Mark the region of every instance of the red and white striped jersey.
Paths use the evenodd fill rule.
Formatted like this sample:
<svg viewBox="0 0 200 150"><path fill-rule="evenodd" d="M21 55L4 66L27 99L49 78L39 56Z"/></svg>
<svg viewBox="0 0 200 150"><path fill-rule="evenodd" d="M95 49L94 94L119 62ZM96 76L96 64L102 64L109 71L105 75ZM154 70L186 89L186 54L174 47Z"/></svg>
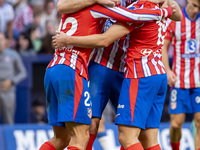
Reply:
<svg viewBox="0 0 200 150"><path fill-rule="evenodd" d="M16 15L14 19L13 26L13 28L17 30L19 33L22 32L23 32L25 26L31 23L33 23L33 12L31 7L29 6L24 2L22 2L22 4L21 2L19 6L17 6L17 8L15 10L15 15Z"/></svg>
<svg viewBox="0 0 200 150"><path fill-rule="evenodd" d="M83 10L73 14L66 15L66 14L62 15L61 24L60 22L59 30L64 32L68 35L75 36L81 36L93 34L100 33L101 29L100 30L101 25L105 22L102 22L102 18L113 18L126 22L136 22L136 20L141 20L138 22L149 20L158 20L167 15L167 13L164 9L150 10L145 10L139 9L133 10L125 8L116 7L112 8L101 5L93 5L93 6L83 9ZM87 69L90 55L92 49L83 48L79 48L72 45L73 46L69 46L58 49L56 51L54 55L54 59L52 60L48 66L49 67L51 67L58 64L64 64L69 66L75 70L82 76L88 79Z"/></svg>
<svg viewBox="0 0 200 150"><path fill-rule="evenodd" d="M110 69L112 69L120 72L124 72L126 52L126 49L123 49L123 47L119 48L126 42L123 40L127 39L124 37L116 41L107 47L98 48L95 54L94 53L93 61L97 63ZM121 0L120 2L120 6L125 7L126 7L134 2L136 0ZM104 25L102 32L108 31L106 30L115 22L109 19L108 19Z"/></svg>
<svg viewBox="0 0 200 150"><path fill-rule="evenodd" d="M196 19L197 20L191 20L188 16L184 7L182 10L183 15L183 19L179 22L177 22L171 21L167 29L167 34L166 39L172 41L173 49L174 47L173 58L173 66L172 68L175 73L177 77L177 81L174 86L174 87L187 89L190 88L195 88L200 87L200 12L198 15Z"/></svg>
<svg viewBox="0 0 200 150"><path fill-rule="evenodd" d="M125 79L126 78L139 78L148 77L153 75L164 74L166 73L165 68L162 62L162 47L164 43L164 39L166 32L166 23L167 19L166 18L159 21L155 21L142 23L137 23L131 24L133 23L124 24L130 31L128 43L126 44L127 50L127 58L125 59L126 63ZM141 7L141 5L145 8L149 8L154 9L159 8L159 5L150 2L144 1L140 1L136 3L135 2L134 7L139 8ZM170 13L169 16L171 15Z"/></svg>

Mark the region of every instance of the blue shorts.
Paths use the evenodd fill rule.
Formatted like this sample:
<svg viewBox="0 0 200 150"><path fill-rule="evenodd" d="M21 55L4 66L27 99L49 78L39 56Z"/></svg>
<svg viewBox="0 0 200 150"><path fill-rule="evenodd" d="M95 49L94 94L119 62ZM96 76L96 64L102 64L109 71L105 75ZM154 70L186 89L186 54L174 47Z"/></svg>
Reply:
<svg viewBox="0 0 200 150"><path fill-rule="evenodd" d="M167 90L167 78L166 74L162 74L164 75L156 75L148 77L135 79L133 78L129 79L129 78L124 79L121 90L118 107L116 117L115 123L129 126L133 126L138 127L142 129L149 128L157 128L159 127L164 103Z"/></svg>
<svg viewBox="0 0 200 150"><path fill-rule="evenodd" d="M172 88L170 93L170 97L169 112L171 114L189 113L193 113L200 112L200 88L183 89L179 88Z"/></svg>
<svg viewBox="0 0 200 150"><path fill-rule="evenodd" d="M74 70L68 66L64 65L57 65L55 66L47 69L45 75L44 84L46 93L47 103L47 111L49 122L50 125L61 126L65 126L65 122L73 122L87 124L91 124L92 111L89 91L88 87L88 83L86 79L82 77Z"/></svg>
<svg viewBox="0 0 200 150"><path fill-rule="evenodd" d="M108 100L111 100L111 102L116 113L118 102L119 96L122 84L124 78L124 74L120 72L107 68L106 67L94 62L91 62L89 66L89 77L90 83L89 88L91 97L93 113L92 114L93 117L96 117L101 118L103 112L108 102Z"/></svg>

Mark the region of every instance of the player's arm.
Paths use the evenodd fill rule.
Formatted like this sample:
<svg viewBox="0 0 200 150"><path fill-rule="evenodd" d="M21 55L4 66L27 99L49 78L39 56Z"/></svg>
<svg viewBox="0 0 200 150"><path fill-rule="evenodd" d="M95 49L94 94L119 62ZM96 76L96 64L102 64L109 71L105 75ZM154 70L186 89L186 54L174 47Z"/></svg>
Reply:
<svg viewBox="0 0 200 150"><path fill-rule="evenodd" d="M181 21L182 19L182 13L181 9L175 0L169 0L169 6L170 6L174 5L173 10L176 10L174 11L173 11L172 16L170 18L171 20L176 21Z"/></svg>
<svg viewBox="0 0 200 150"><path fill-rule="evenodd" d="M176 21L181 21L182 17L182 13L181 9L175 0L167 0L163 3L162 7L165 7L169 6L173 7L173 12L170 18L171 20Z"/></svg>
<svg viewBox="0 0 200 150"><path fill-rule="evenodd" d="M125 22L134 22L139 21L140 23L148 21L161 20L162 18L171 17L173 11L173 7L169 7L160 9L135 9L135 7L131 7L131 4L129 8L119 7L113 7L113 8L103 5L94 5L90 10L91 15L95 18L110 18Z"/></svg>
<svg viewBox="0 0 200 150"><path fill-rule="evenodd" d="M76 12L84 8L92 5L96 3L104 5L112 6L113 7L121 2L119 1L121 0L59 0L57 4L57 9L58 13L63 14L67 14Z"/></svg>
<svg viewBox="0 0 200 150"><path fill-rule="evenodd" d="M107 31L101 34L96 34L85 36L68 36L63 32L57 32L58 35L53 37L53 41L52 41L55 48L60 48L68 45L72 45L80 47L88 48L105 47L109 46L112 43L118 39L131 32L127 29L124 25L120 23L115 23L117 24L112 25Z"/></svg>
<svg viewBox="0 0 200 150"><path fill-rule="evenodd" d="M174 85L177 79L175 74L171 69L169 63L169 59L167 50L169 46L170 42L169 40L165 39L165 40L162 50L162 61L166 69L168 81L168 85L170 86Z"/></svg>

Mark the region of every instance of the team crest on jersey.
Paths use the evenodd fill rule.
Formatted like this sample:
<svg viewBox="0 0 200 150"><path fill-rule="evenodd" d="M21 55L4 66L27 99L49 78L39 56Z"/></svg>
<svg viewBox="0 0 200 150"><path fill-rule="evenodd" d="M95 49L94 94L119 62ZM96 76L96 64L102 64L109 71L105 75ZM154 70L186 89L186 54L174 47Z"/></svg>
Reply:
<svg viewBox="0 0 200 150"><path fill-rule="evenodd" d="M142 55L143 54L144 56L148 56L154 51L150 49L143 49L140 51Z"/></svg>
<svg viewBox="0 0 200 150"><path fill-rule="evenodd" d="M92 118L92 108L87 108L87 113L89 118Z"/></svg>
<svg viewBox="0 0 200 150"><path fill-rule="evenodd" d="M177 108L177 102L171 102L171 109L173 110Z"/></svg>
<svg viewBox="0 0 200 150"><path fill-rule="evenodd" d="M197 49L197 43L196 39L192 39L188 41L188 51L191 53L195 53Z"/></svg>

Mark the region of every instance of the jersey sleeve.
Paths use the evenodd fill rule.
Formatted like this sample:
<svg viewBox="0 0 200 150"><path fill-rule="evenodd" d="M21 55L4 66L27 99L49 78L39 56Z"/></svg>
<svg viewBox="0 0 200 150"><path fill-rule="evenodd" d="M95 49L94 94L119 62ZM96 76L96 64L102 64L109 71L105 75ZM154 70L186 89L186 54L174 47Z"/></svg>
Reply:
<svg viewBox="0 0 200 150"><path fill-rule="evenodd" d="M160 20L167 17L170 17L172 14L173 9L171 7L160 9L130 9L122 7L110 7L102 5L95 5L90 9L91 15L95 18L110 18L126 22L145 21Z"/></svg>

